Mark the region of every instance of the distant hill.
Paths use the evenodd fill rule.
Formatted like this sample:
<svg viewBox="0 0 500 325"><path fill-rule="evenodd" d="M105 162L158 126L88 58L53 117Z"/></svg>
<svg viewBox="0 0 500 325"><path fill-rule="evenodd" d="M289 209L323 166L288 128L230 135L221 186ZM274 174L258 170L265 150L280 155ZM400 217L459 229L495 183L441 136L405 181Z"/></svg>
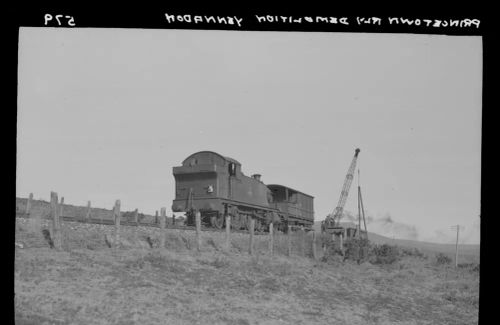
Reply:
<svg viewBox="0 0 500 325"><path fill-rule="evenodd" d="M398 239L393 239L369 231L368 235L369 239L372 243L381 245L382 244L396 245L401 247L412 248L417 248L423 252L431 255L436 253L455 254L455 244L442 244L412 240ZM472 259L479 259L480 245L462 244L459 247L459 257L466 258L467 260ZM321 222L315 222L313 226L313 230L320 231L321 229Z"/></svg>

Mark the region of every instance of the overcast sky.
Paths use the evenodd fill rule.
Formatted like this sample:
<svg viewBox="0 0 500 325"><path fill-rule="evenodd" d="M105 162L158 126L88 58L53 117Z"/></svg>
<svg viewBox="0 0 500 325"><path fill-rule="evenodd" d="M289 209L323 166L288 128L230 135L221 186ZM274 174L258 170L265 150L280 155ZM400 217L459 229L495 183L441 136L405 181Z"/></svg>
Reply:
<svg viewBox="0 0 500 325"><path fill-rule="evenodd" d="M170 211L175 187L172 169L195 151L210 150L240 160L244 174L261 173L263 182L287 185L315 197L315 220L321 220L335 208L345 176L356 147L361 149L358 162L365 208L370 218L368 229L392 237L451 243L455 235L449 227L455 223L464 226L462 243L479 243L482 63L482 42L480 37L392 34L317 33L112 29L65 29L21 28L19 40L17 195L26 198L31 191L36 198L49 200L50 191L56 191L67 203L84 205L91 199L93 206L110 208L116 199L121 199L123 209L152 213L164 206ZM347 210L357 214L356 176L346 206Z"/></svg>

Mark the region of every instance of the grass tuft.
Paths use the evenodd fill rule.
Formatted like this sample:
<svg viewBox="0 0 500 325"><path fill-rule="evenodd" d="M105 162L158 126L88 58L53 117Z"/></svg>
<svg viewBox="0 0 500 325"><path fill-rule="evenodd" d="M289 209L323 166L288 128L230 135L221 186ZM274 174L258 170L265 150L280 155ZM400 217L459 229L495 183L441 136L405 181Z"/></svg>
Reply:
<svg viewBox="0 0 500 325"><path fill-rule="evenodd" d="M437 265L447 265L451 264L452 260L449 256L443 253L437 253L435 256L435 261Z"/></svg>

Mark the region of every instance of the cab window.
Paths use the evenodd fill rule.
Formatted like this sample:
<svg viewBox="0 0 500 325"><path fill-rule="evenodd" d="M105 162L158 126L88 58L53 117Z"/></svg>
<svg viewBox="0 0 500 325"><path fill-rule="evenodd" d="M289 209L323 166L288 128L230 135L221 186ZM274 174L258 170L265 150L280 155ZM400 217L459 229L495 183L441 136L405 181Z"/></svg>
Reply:
<svg viewBox="0 0 500 325"><path fill-rule="evenodd" d="M229 163L228 167L229 175L231 176L235 176L236 174L236 167L235 163L231 163L233 162Z"/></svg>

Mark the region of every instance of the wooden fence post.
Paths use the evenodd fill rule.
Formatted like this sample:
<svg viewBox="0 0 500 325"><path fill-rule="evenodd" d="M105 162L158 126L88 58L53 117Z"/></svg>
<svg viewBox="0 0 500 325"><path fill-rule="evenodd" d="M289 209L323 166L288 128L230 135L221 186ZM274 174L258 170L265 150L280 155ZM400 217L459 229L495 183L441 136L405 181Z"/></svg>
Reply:
<svg viewBox="0 0 500 325"><path fill-rule="evenodd" d="M164 207L162 207L160 211L161 211L160 222L160 230L161 234L160 241L160 249L164 249L165 247L165 234L166 216L166 208Z"/></svg>
<svg viewBox="0 0 500 325"><path fill-rule="evenodd" d="M158 217L158 210L156 210L155 213L155 224L158 224L158 220L159 222Z"/></svg>
<svg viewBox="0 0 500 325"><path fill-rule="evenodd" d="M116 200L113 212L115 221L115 243L114 247L119 247L120 243L120 230L121 214L120 210L121 202L120 200Z"/></svg>
<svg viewBox="0 0 500 325"><path fill-rule="evenodd" d="M137 242L138 238L137 233L139 224L138 223L138 209L136 208L134 212L134 225L135 223L134 232L134 242Z"/></svg>
<svg viewBox="0 0 500 325"><path fill-rule="evenodd" d="M230 214L227 214L225 218L226 226L226 247L227 251L230 251L231 245L230 232L231 222L231 218Z"/></svg>
<svg viewBox="0 0 500 325"><path fill-rule="evenodd" d="M64 197L61 197L60 206L60 210L59 217L62 218L63 216L64 209L63 211L64 203Z"/></svg>
<svg viewBox="0 0 500 325"><path fill-rule="evenodd" d="M312 255L314 260L318 259L317 258L316 245L316 233L313 229L312 234Z"/></svg>
<svg viewBox="0 0 500 325"><path fill-rule="evenodd" d="M323 256L326 256L327 248L328 241L326 236L328 236L324 233L322 233L321 236L321 240L322 246Z"/></svg>
<svg viewBox="0 0 500 325"><path fill-rule="evenodd" d="M249 254L252 255L253 255L254 251L254 235L255 221L254 219L250 217L250 227L249 232L250 230L249 245Z"/></svg>
<svg viewBox="0 0 500 325"><path fill-rule="evenodd" d="M343 240L344 234L342 233L340 233L340 249L343 255Z"/></svg>
<svg viewBox="0 0 500 325"><path fill-rule="evenodd" d="M30 215L31 211L32 202L33 198L33 193L30 193L28 198L27 201L26 210L26 214Z"/></svg>
<svg viewBox="0 0 500 325"><path fill-rule="evenodd" d="M273 224L272 221L269 225L269 243L268 241L270 255L273 255L274 244L273 231Z"/></svg>
<svg viewBox="0 0 500 325"><path fill-rule="evenodd" d="M198 211L197 210L195 214L196 231L196 235L197 249L199 253L201 250L201 213Z"/></svg>
<svg viewBox="0 0 500 325"><path fill-rule="evenodd" d="M59 212L58 201L58 196L56 192L51 192L51 201L52 223L52 234L54 246L57 250L60 250L62 246L61 234L60 233Z"/></svg>
<svg viewBox="0 0 500 325"><path fill-rule="evenodd" d="M305 256L305 231L303 226L301 226L300 229L300 241L301 255L304 256Z"/></svg>
<svg viewBox="0 0 500 325"><path fill-rule="evenodd" d="M91 217L91 202L89 199L87 206L87 210L85 218L86 223L87 222L89 222Z"/></svg>
<svg viewBox="0 0 500 325"><path fill-rule="evenodd" d="M291 241L292 229L291 225L288 225L287 238L287 256L291 256L292 249L291 245Z"/></svg>

